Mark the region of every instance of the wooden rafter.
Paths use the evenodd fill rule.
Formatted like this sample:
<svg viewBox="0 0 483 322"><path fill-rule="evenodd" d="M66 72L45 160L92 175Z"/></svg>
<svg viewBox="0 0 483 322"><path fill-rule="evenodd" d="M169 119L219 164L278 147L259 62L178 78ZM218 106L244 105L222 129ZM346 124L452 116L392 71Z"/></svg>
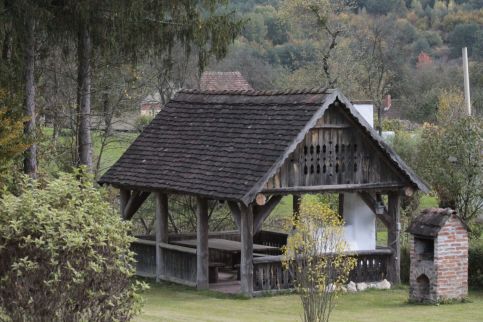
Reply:
<svg viewBox="0 0 483 322"><path fill-rule="evenodd" d="M125 199L126 200L123 204L121 211L122 211L122 218L126 220L130 220L136 212L144 202L150 194L150 192L140 191L127 191L130 193L128 194L125 189L123 194ZM130 196L127 198L125 197Z"/></svg>
<svg viewBox="0 0 483 322"><path fill-rule="evenodd" d="M240 217L241 219L241 212L240 208L236 202L232 201L228 201L227 203L230 209L231 214L236 224L238 229L240 229L241 222Z"/></svg>
<svg viewBox="0 0 483 322"><path fill-rule="evenodd" d="M388 228L392 220L390 216L386 207L384 206L380 209L383 211L378 211L377 206L378 202L374 196L367 192L359 192L359 194L361 198L366 204L376 215L384 224Z"/></svg>
<svg viewBox="0 0 483 322"><path fill-rule="evenodd" d="M256 233L260 230L263 223L266 219L279 203L281 201L282 197L281 195L275 195L270 198L266 203L266 204L262 206L257 206L259 205L254 206L254 222L253 226L254 230L254 233Z"/></svg>

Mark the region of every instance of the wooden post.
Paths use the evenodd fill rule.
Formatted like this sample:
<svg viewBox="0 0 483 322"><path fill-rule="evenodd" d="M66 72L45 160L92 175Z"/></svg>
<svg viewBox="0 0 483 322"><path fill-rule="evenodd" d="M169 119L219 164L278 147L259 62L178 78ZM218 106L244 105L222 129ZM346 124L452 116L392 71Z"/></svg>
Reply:
<svg viewBox="0 0 483 322"><path fill-rule="evenodd" d="M120 191L120 206L121 218L124 219L125 219L125 213L126 207L130 198L131 192L130 194L130 190L121 188Z"/></svg>
<svg viewBox="0 0 483 322"><path fill-rule="evenodd" d="M168 243L168 197L166 194L159 192L155 192L156 200L156 219L155 223L156 241L156 281L159 282L161 277L165 275L165 268L164 261L163 250L160 246L160 243Z"/></svg>
<svg viewBox="0 0 483 322"><path fill-rule="evenodd" d="M393 253L390 259L387 267L388 275L388 279L391 283L396 284L400 283L400 241L400 207L401 197L399 192L392 192L388 194L388 213L390 220L388 227L388 247L390 247Z"/></svg>
<svg viewBox="0 0 483 322"><path fill-rule="evenodd" d="M301 199L300 195L293 195L293 219L294 221L298 220L298 218L300 210Z"/></svg>
<svg viewBox="0 0 483 322"><path fill-rule="evenodd" d="M197 289L208 289L209 285L209 260L208 237L208 233L209 229L208 224L208 202L206 198L197 197Z"/></svg>
<svg viewBox="0 0 483 322"><path fill-rule="evenodd" d="M241 227L240 231L241 237L241 250L240 273L241 293L247 296L252 296L253 292L253 208L251 204L248 207L242 204L241 205Z"/></svg>

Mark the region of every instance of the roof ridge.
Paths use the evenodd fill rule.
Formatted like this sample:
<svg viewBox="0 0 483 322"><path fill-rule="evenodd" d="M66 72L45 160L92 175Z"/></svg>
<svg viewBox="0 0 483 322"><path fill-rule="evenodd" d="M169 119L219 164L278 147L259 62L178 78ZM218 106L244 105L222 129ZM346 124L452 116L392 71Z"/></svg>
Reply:
<svg viewBox="0 0 483 322"><path fill-rule="evenodd" d="M335 89L323 88L320 87L318 88L293 89L287 90L224 90L217 90L209 91L211 90L189 89L181 89L178 93L192 94L207 95L236 95L259 96L274 96L285 95L308 94L327 94L332 93Z"/></svg>

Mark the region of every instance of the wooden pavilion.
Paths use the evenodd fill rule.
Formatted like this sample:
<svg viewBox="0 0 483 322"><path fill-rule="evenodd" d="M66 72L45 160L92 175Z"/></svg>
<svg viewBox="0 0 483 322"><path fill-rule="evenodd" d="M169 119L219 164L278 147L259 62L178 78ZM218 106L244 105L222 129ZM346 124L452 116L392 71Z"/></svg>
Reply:
<svg viewBox="0 0 483 322"><path fill-rule="evenodd" d="M357 268L351 278L357 280L386 278L392 282L399 283L400 235L399 212L401 196L419 190L427 192L428 188L382 139L361 116L348 99L337 90L323 89L280 91L214 91L182 90L172 99L115 164L100 180L100 184L108 184L120 189L121 210L123 218L130 219L152 192L156 198L156 240L138 240L138 270L148 270L159 279L179 282L202 289L209 287L211 266L224 253L215 245L227 240L221 250L238 251L240 288L243 294L251 295L257 292L291 287L290 275L282 269L280 256L270 254L270 247L283 245L287 237L261 231L262 224L284 195L293 195L295 213L302 193L348 193L358 196L365 204L388 228L388 248L354 252L359 259ZM179 243L180 238L168 234L168 199L170 194L185 194L197 197L197 229L195 240ZM240 231L230 234L208 232L207 200L218 200L228 204ZM388 205L383 204L383 195L387 195ZM148 252L143 246L150 247Z"/></svg>

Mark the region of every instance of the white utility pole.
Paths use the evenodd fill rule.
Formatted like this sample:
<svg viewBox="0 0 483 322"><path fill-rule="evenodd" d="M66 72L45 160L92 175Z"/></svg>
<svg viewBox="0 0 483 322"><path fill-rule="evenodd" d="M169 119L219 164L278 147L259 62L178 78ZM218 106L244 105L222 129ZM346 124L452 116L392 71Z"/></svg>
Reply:
<svg viewBox="0 0 483 322"><path fill-rule="evenodd" d="M469 75L468 64L467 47L463 47L465 48L462 48L463 68L464 72L464 88L465 104L469 115L471 116L471 105L470 92Z"/></svg>

